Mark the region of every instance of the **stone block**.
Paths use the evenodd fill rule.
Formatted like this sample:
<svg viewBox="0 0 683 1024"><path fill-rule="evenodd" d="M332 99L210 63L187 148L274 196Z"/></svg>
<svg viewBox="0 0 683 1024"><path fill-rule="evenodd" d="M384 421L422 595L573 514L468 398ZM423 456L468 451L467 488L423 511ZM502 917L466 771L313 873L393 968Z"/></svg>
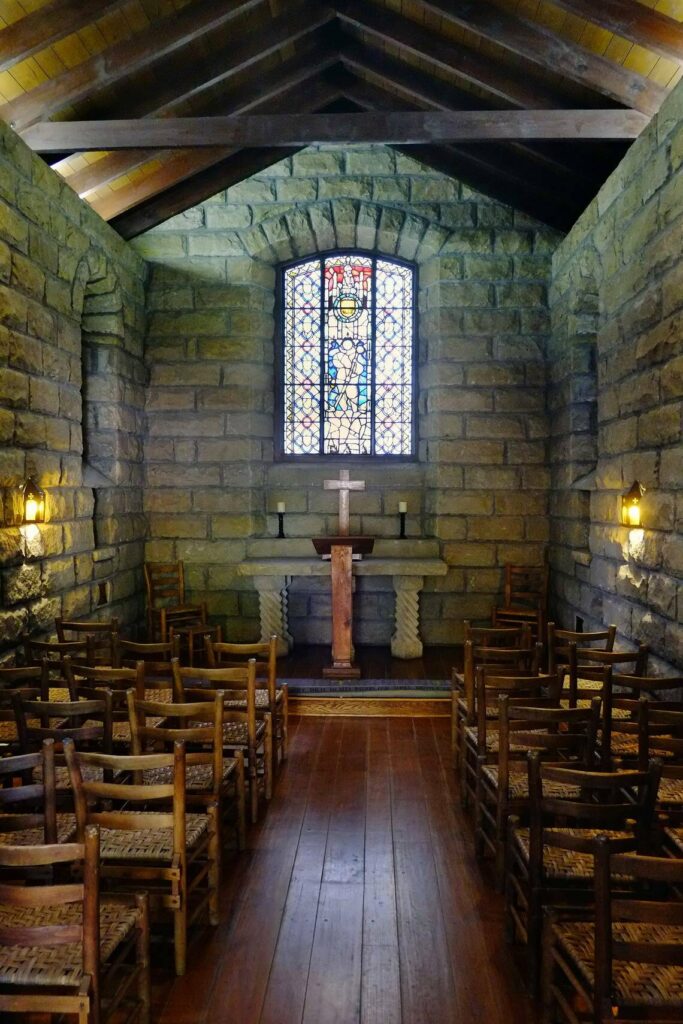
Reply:
<svg viewBox="0 0 683 1024"><path fill-rule="evenodd" d="M681 415L683 407L681 402L665 405L645 413L638 417L638 442L642 445L661 445L679 441L681 437Z"/></svg>

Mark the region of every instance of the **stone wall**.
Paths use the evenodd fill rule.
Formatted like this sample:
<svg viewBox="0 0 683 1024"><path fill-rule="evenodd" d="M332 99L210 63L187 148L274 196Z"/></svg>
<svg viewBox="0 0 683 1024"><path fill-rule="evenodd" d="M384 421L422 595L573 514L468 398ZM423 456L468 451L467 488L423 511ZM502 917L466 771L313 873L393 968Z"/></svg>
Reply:
<svg viewBox="0 0 683 1024"><path fill-rule="evenodd" d="M553 260L550 410L553 414L551 525L555 613L566 626L573 626L576 614L584 618L586 628L605 622L617 623L621 641L646 640L662 663L683 664L683 462L681 440L683 377L683 87L678 87L559 247ZM642 530L619 525L620 497L636 479L648 488L642 504Z"/></svg>
<svg viewBox="0 0 683 1024"><path fill-rule="evenodd" d="M117 616L131 624L140 619L145 521L142 513L141 470L144 405L144 262L45 165L8 127L0 123L0 483L5 499L5 513L0 526L0 659L10 656L22 632L51 632L55 617ZM14 489L31 470L47 493L47 523L34 527L11 526Z"/></svg>
<svg viewBox="0 0 683 1024"><path fill-rule="evenodd" d="M419 272L419 453L409 465L345 460L352 473L367 480L366 492L352 495L352 529L380 537L396 536L398 500L408 501L408 536L436 536L450 572L443 579L427 583L422 600L423 636L431 644L458 641L463 617L486 618L500 586L504 562L541 562L547 539L547 423L544 398L548 317L546 287L557 236L541 225L387 148L307 149L138 238L134 248L151 263L146 354L150 375L145 503L150 523L149 559L183 559L193 598L205 597L232 639L251 638L257 633L257 599L251 583L235 573L253 538L272 536L277 532L276 503L286 501L288 536L305 537L336 530L336 495L322 490L322 480L336 473L339 464L319 460L306 466L273 461L274 282L278 263L336 247L358 246L415 261ZM291 630L298 641L329 640L328 589L298 580L290 595ZM357 592L357 642L389 642L393 598L388 581L362 581Z"/></svg>

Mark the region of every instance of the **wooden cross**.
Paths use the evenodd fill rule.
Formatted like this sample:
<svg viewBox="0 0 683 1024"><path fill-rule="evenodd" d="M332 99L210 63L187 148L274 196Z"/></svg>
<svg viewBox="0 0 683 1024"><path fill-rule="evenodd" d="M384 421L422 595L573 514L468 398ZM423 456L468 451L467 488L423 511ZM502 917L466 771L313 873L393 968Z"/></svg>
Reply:
<svg viewBox="0 0 683 1024"><path fill-rule="evenodd" d="M365 490L365 481L351 481L349 471L342 469L339 473L339 480L324 480L324 489L329 490L339 490L339 519L338 532L339 536L348 536L350 527L349 500L349 492L352 490Z"/></svg>

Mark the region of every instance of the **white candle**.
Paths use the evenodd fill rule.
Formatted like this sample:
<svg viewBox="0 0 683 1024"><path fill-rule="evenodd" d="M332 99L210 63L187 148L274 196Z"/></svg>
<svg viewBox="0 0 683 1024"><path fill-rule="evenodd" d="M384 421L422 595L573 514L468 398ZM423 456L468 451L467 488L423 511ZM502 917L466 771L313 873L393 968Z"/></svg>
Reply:
<svg viewBox="0 0 683 1024"><path fill-rule="evenodd" d="M407 513L407 502L405 501L400 501L398 507L399 513Z"/></svg>
<svg viewBox="0 0 683 1024"><path fill-rule="evenodd" d="M285 502L278 502L277 505L277 512L281 514L286 512L285 511Z"/></svg>

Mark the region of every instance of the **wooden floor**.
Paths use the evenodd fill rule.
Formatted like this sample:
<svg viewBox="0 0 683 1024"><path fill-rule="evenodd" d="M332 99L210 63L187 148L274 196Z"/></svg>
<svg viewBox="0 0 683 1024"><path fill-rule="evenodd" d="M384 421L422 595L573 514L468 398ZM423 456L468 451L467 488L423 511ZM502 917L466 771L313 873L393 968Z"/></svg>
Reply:
<svg viewBox="0 0 683 1024"><path fill-rule="evenodd" d="M473 859L471 829L456 803L450 760L449 721L436 719L302 718L292 720L290 758L279 778L276 793L260 825L250 831L249 851L227 862L221 926L199 930L190 946L188 975L172 980L169 969L154 969L154 1020L164 1024L471 1024L531 1024L537 1020L502 935L501 901Z"/></svg>
<svg viewBox="0 0 683 1024"><path fill-rule="evenodd" d="M462 665L462 645L425 647L422 658L405 660L392 658L388 646L357 646L355 653L355 662L360 669L362 678L383 679L450 679L452 665ZM322 668L331 664L330 645L303 645L295 648L286 656L278 659L278 674L280 678L322 678Z"/></svg>

